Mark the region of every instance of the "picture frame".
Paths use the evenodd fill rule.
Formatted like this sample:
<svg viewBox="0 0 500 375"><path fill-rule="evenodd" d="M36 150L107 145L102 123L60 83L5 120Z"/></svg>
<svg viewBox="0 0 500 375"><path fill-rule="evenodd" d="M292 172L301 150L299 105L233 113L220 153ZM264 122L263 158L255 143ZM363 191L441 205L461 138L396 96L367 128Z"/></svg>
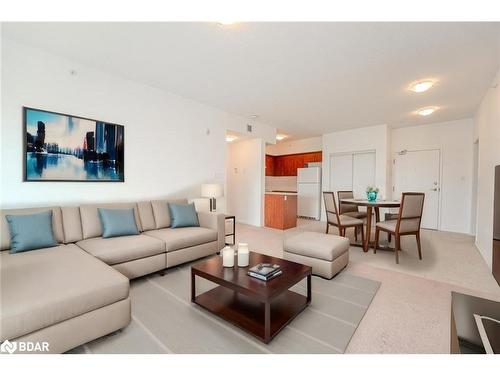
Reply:
<svg viewBox="0 0 500 375"><path fill-rule="evenodd" d="M23 106L23 182L125 182L125 129L123 125L53 111Z"/></svg>

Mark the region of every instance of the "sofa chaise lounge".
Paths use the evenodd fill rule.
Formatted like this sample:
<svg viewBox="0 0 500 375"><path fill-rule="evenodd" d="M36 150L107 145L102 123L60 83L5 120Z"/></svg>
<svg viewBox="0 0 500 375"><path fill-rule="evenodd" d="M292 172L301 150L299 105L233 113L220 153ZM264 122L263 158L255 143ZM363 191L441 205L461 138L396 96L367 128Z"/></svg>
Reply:
<svg viewBox="0 0 500 375"><path fill-rule="evenodd" d="M131 307L129 295L129 280L219 252L225 246L224 215L206 212L197 212L200 227L171 228L168 204L171 200L157 200L134 203L102 204L88 204L71 207L50 207L6 210L0 211L1 227L0 278L0 342L7 340L14 341L49 342L49 353L62 353L82 344L125 327L131 320ZM6 215L23 215L52 210L52 228L58 246L13 254L9 253L10 237ZM139 231L138 235L104 238L97 208L133 208L136 224ZM175 200L175 203L187 203L187 200Z"/></svg>

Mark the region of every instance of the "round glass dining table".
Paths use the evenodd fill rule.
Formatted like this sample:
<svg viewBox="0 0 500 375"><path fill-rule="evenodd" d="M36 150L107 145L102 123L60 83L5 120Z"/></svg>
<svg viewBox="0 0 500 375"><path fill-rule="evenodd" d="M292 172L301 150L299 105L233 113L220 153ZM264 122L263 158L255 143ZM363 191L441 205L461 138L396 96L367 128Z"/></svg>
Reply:
<svg viewBox="0 0 500 375"><path fill-rule="evenodd" d="M375 213L375 221L378 222L380 221L380 208L395 208L400 207L400 201L388 200L379 200L372 202L365 199L341 199L341 203L343 203L351 205L355 205L359 207L366 207L367 211L366 226L366 234L364 243L362 245L364 253L368 251L370 243L371 228L372 222L372 216L373 210Z"/></svg>

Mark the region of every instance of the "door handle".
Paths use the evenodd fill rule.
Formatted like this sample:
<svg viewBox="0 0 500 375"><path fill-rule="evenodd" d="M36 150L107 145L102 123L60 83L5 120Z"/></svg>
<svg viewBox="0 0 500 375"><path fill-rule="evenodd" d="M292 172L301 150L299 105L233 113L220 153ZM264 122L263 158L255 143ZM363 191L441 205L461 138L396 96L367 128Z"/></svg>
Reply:
<svg viewBox="0 0 500 375"><path fill-rule="evenodd" d="M431 188L433 189L429 189L432 191L439 191L439 188Z"/></svg>

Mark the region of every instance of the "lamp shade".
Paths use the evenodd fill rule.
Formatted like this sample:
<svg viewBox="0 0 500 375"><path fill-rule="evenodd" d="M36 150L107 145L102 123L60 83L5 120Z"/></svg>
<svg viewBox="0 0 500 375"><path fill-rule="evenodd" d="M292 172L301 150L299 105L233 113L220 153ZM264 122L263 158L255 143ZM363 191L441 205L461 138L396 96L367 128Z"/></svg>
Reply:
<svg viewBox="0 0 500 375"><path fill-rule="evenodd" d="M201 189L201 196L207 198L215 198L222 197L223 195L223 189L222 185L218 184L202 184Z"/></svg>

